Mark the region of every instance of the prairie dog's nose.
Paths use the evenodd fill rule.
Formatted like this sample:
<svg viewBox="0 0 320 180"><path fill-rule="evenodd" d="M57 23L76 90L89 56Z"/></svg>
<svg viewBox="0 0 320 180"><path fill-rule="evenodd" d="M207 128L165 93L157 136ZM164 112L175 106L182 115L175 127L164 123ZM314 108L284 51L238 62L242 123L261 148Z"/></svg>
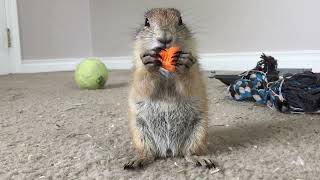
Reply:
<svg viewBox="0 0 320 180"><path fill-rule="evenodd" d="M171 43L173 39L172 34L170 32L166 31L162 31L158 36L157 39L161 44L166 45Z"/></svg>

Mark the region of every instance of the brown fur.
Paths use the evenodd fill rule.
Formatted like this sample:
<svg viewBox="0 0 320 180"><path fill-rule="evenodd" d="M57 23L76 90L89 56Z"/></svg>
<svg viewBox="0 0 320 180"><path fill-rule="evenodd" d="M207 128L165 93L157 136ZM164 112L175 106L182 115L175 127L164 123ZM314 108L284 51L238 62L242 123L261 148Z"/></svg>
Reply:
<svg viewBox="0 0 320 180"><path fill-rule="evenodd" d="M134 57L133 78L131 84L129 95L129 127L133 142L133 144L139 155L139 164L141 165L143 160L147 159L151 161L156 158L154 154L152 154L154 147L148 142L142 140L143 136L137 127L137 102L142 102L149 99L152 96L162 90L160 86L160 74L156 71L149 71L141 61L141 55L147 50L144 40L149 41L145 39L141 40L138 38L145 37L149 31L144 29L136 36L138 36L134 46ZM195 97L201 100L197 106L199 112L203 112L201 123L197 128L193 130L193 134L189 134L188 145L183 150L183 154L187 160L196 163L200 162L199 158L194 158L195 154L197 156L204 155L207 149L208 123L208 103L205 85L203 81L198 62L197 60L190 68L182 72L177 72L175 78L174 77L175 90L180 97L187 99ZM197 59L196 46L194 40L188 30L181 32L177 32L172 24L179 20L180 13L174 9L166 9L158 8L150 11L146 13L146 17L149 18L150 24L155 22L157 27L165 27L172 30L171 31L174 36L178 34L183 41L181 42L177 42L184 51L188 51ZM174 97L170 96L161 96L152 98L162 98L159 100L166 102L174 102L178 100ZM135 162L130 162L133 167ZM156 34L158 32L152 32Z"/></svg>

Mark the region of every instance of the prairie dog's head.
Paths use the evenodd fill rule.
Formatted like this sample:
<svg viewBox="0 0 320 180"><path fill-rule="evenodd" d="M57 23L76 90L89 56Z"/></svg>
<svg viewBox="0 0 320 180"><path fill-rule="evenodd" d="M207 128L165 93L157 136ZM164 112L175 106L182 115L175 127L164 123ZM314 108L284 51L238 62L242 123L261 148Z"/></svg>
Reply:
<svg viewBox="0 0 320 180"><path fill-rule="evenodd" d="M146 12L143 20L144 24L138 31L136 35L136 47L140 51L142 51L157 48L168 48L173 46L177 46L181 48L181 50L186 51L192 51L194 44L192 35L187 27L184 23L180 13L177 9L171 8L155 8Z"/></svg>

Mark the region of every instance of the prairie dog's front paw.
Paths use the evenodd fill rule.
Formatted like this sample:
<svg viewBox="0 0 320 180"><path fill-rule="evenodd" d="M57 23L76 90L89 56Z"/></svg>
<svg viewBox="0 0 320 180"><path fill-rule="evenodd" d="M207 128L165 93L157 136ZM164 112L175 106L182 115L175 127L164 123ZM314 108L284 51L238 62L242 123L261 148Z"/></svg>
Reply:
<svg viewBox="0 0 320 180"><path fill-rule="evenodd" d="M177 53L176 53L174 57L175 58L176 66L177 71L182 73L188 71L192 66L193 65L196 63L196 59L191 53L185 52L181 52L181 51Z"/></svg>
<svg viewBox="0 0 320 180"><path fill-rule="evenodd" d="M158 71L161 66L161 58L159 54L159 50L155 49L151 49L153 50L148 50L142 54L141 53L141 58L142 62L146 68L147 70L152 71Z"/></svg>

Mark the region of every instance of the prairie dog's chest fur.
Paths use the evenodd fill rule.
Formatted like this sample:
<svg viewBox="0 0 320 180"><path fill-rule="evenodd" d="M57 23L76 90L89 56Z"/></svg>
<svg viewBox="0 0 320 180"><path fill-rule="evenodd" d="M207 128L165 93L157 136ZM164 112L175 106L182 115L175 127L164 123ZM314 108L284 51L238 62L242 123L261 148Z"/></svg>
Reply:
<svg viewBox="0 0 320 180"><path fill-rule="evenodd" d="M157 150L158 149L159 156L164 157L168 155L168 150L170 150L173 156L178 156L182 153L181 151L186 144L187 139L190 135L194 128L200 121L202 115L200 111L195 107L195 103L191 100L186 100L178 102L170 102L147 100L142 102L137 103L137 126L145 135L151 137L147 139L153 139L154 142L150 142L150 144L153 144Z"/></svg>
<svg viewBox="0 0 320 180"><path fill-rule="evenodd" d="M137 119L137 126L145 135L151 137L147 139L153 139L153 142L148 143L153 144L158 151L158 156L164 157L168 155L168 149L172 156L179 156L182 152L183 148L186 144L190 135L194 128L201 121L202 113L199 107L200 99L196 97L180 97L175 90L175 86L169 81L165 81L161 86L161 90L157 91L149 98L136 103Z"/></svg>

